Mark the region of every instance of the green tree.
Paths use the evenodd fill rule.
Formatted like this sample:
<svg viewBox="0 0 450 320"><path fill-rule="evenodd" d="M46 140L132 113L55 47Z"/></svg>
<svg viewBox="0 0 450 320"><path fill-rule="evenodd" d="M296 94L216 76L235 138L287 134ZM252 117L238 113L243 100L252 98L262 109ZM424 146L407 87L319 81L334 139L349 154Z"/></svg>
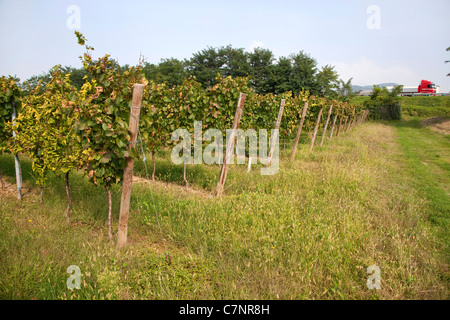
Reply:
<svg viewBox="0 0 450 320"><path fill-rule="evenodd" d="M292 68L291 59L287 57L280 57L277 63L274 67L273 75L272 79L273 83L272 86L274 94L280 94L289 91L294 91L291 80L292 72L293 72Z"/></svg>
<svg viewBox="0 0 450 320"><path fill-rule="evenodd" d="M43 72L39 75L34 75L32 76L21 84L21 88L23 91L25 95L29 94L31 91L37 88L44 88L51 80L51 70L47 71L49 72ZM35 95L40 93L35 91Z"/></svg>
<svg viewBox="0 0 450 320"><path fill-rule="evenodd" d="M403 86L401 85L396 86L390 91L385 87L382 88L378 86L374 85L374 88L369 100L365 101L364 105L370 112L370 117L374 119L395 120L401 120L401 109L400 98L399 94L401 93Z"/></svg>
<svg viewBox="0 0 450 320"><path fill-rule="evenodd" d="M81 67L82 68L75 68L70 66L66 66L62 68L63 75L64 74L69 74L69 78L71 85L73 85L78 91L82 87L86 80L85 76L89 81L89 76L85 69Z"/></svg>
<svg viewBox="0 0 450 320"><path fill-rule="evenodd" d="M32 90L39 87L45 90L45 86L52 80L52 74L54 70L52 67L49 71L41 73L40 75L35 75L31 77L22 83L21 87L27 95ZM75 86L79 90L86 81L85 76L88 76L87 72L82 68L76 68L69 66L65 66L60 69L64 76L66 74L70 74L70 78L71 85ZM38 86L39 82L41 82L42 86ZM40 92L34 92L39 93Z"/></svg>
<svg viewBox="0 0 450 320"><path fill-rule="evenodd" d="M293 89L296 93L302 90L308 90L311 94L315 95L319 94L318 86L316 78L317 68L317 61L309 55L304 52L305 51L301 51L297 54L293 54L289 57L292 59L292 76L291 78Z"/></svg>
<svg viewBox="0 0 450 320"><path fill-rule="evenodd" d="M344 102L350 102L351 99L355 96L356 96L357 92L354 92L352 88L352 82L353 78L351 78L346 82L341 79L338 80L337 94L338 94L340 100Z"/></svg>
<svg viewBox="0 0 450 320"><path fill-rule="evenodd" d="M316 79L318 94L323 97L331 97L337 95L336 91L338 87L338 75L333 66L327 65L320 69L316 76Z"/></svg>
<svg viewBox="0 0 450 320"><path fill-rule="evenodd" d="M168 59L162 59L158 65L148 63L144 63L143 67L143 71L147 79L155 82L156 83L167 83L170 87L182 84L184 79L188 77L188 74L186 70L186 66L184 62L174 58Z"/></svg>
<svg viewBox="0 0 450 320"><path fill-rule="evenodd" d="M206 87L212 86L216 83L216 79L217 75L221 73L223 66L225 62L225 57L220 53L218 49L211 47L207 47L207 48L199 52L193 54L190 60L186 61L188 72L190 75L195 76L198 81Z"/></svg>
<svg viewBox="0 0 450 320"><path fill-rule="evenodd" d="M193 54L192 59L185 61L189 75L195 76L197 80L205 87L210 87L217 83L217 79L216 78L218 74L225 78L229 76L233 77L240 77L247 76L250 71L250 66L248 62L248 55L243 48L234 48L230 45L216 48L209 47L199 52Z"/></svg>
<svg viewBox="0 0 450 320"><path fill-rule="evenodd" d="M273 76L275 67L274 66L275 57L273 53L268 49L259 48L255 48L253 52L248 54L248 59L251 70L249 74L250 78L250 83L252 87L257 93L261 94L265 94L273 92Z"/></svg>
<svg viewBox="0 0 450 320"><path fill-rule="evenodd" d="M218 53L222 58L224 63L221 68L221 73L223 77L228 77L230 76L234 78L239 77L247 77L250 71L250 66L248 62L248 55L243 48L232 48L230 44L226 47L222 47L218 49Z"/></svg>

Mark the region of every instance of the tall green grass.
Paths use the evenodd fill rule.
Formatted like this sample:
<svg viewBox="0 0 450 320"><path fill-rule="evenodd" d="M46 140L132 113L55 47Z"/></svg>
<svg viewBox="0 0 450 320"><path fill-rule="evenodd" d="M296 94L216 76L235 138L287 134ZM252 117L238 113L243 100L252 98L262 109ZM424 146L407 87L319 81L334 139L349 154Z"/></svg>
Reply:
<svg viewBox="0 0 450 320"><path fill-rule="evenodd" d="M44 205L39 205L38 194L29 175L29 165L24 158L25 184L30 189L21 203L13 195L0 194L0 297L18 299L382 299L448 298L448 280L445 261L441 256L443 235L435 231L442 227L428 220L437 209L415 186L412 171L406 170L407 164L401 141L397 139L397 128L381 123L367 123L330 141L308 153L308 145L301 144L294 162L290 163L288 157L282 160L278 175L261 176L257 165L247 174L247 165L231 166L226 183L224 196L220 198L211 197L219 175L219 166L188 166L189 189L183 187L182 166L172 166L166 153L157 159L157 182L138 181L133 186L129 227L129 247L117 253L114 244L108 241L106 222L107 207L105 190L90 185L80 173L74 174L72 181L73 216L71 226L64 223L65 195L62 177L51 176L44 194ZM71 291L66 287L68 265L78 265L83 275L82 289ZM368 290L366 268L376 264L381 268L382 290ZM0 168L8 177L8 182L13 183L12 157L0 156ZM113 223L117 230L120 188L113 189ZM136 175L145 176L143 164L139 160L136 164Z"/></svg>

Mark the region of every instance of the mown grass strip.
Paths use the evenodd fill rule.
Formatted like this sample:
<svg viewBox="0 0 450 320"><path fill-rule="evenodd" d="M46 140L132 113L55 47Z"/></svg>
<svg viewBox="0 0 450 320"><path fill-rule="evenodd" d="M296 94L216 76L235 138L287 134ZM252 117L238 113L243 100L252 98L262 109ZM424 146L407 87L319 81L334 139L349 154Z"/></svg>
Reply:
<svg viewBox="0 0 450 320"><path fill-rule="evenodd" d="M442 241L445 242L445 251L448 260L450 256L449 246L450 242L448 235L450 230L450 136L432 132L429 128L422 127L419 119L414 119L409 121L402 121L392 122L392 125L397 129L398 139L403 152L403 162L406 164L404 168L410 179L406 182L411 184L426 200L427 204L424 208L427 219L435 225L437 233Z"/></svg>

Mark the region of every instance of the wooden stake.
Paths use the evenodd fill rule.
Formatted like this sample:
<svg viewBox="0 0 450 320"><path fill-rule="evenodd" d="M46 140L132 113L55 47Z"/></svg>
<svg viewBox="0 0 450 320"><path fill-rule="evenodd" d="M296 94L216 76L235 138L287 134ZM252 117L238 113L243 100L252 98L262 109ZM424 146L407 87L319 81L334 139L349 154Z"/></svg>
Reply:
<svg viewBox="0 0 450 320"><path fill-rule="evenodd" d="M5 190L6 188L4 180L2 178L2 174L0 171L0 182L2 186L2 190Z"/></svg>
<svg viewBox="0 0 450 320"><path fill-rule="evenodd" d="M354 109L353 112L351 116L349 116L349 119L346 131L350 130L351 128L352 130L352 125L354 121Z"/></svg>
<svg viewBox="0 0 450 320"><path fill-rule="evenodd" d="M155 151L152 151L151 153L152 157L153 169L152 176L152 180L155 181L155 174L156 168L155 155Z"/></svg>
<svg viewBox="0 0 450 320"><path fill-rule="evenodd" d="M363 121L363 114L360 114L358 118L357 125L360 125Z"/></svg>
<svg viewBox="0 0 450 320"><path fill-rule="evenodd" d="M329 138L331 139L332 137L335 126L337 119L337 117L339 116L335 115L332 127L331 129Z"/></svg>
<svg viewBox="0 0 450 320"><path fill-rule="evenodd" d="M124 170L122 192L120 207L117 247L120 248L126 244L127 240L128 219L131 193L134 163L134 159L131 156L126 159L126 166ZM133 87L133 93L129 124L129 128L131 135L130 145L127 146L130 151L135 145L137 137L140 112L144 86L143 84L135 84Z"/></svg>
<svg viewBox="0 0 450 320"><path fill-rule="evenodd" d="M339 124L337 129L336 136L338 136L341 131L342 121L342 116L340 116L339 119Z"/></svg>
<svg viewBox="0 0 450 320"><path fill-rule="evenodd" d="M321 142L320 145L321 147L323 144L327 129L331 115L332 110L333 106L331 105L329 110L327 119L324 129L322 136Z"/></svg>
<svg viewBox="0 0 450 320"><path fill-rule="evenodd" d="M350 129L353 129L355 125L356 121L355 111L353 111L352 118L352 123L351 121Z"/></svg>
<svg viewBox="0 0 450 320"><path fill-rule="evenodd" d="M107 193L108 203L108 236L109 240L113 241L112 224L112 204L110 187L108 186L105 187Z"/></svg>
<svg viewBox="0 0 450 320"><path fill-rule="evenodd" d="M313 134L311 141L309 152L311 152L314 146L315 140L317 135L319 124L320 126L321 115L322 117L323 107L319 112Z"/></svg>
<svg viewBox="0 0 450 320"><path fill-rule="evenodd" d="M185 188L188 188L189 185L186 177L186 162L184 162L183 165L183 177L185 184Z"/></svg>
<svg viewBox="0 0 450 320"><path fill-rule="evenodd" d="M349 117L347 116L345 119L345 120L343 124L343 133L346 133L347 131L347 126Z"/></svg>
<svg viewBox="0 0 450 320"><path fill-rule="evenodd" d="M274 134L271 138L271 144L270 151L268 157L268 162L265 167L269 167L271 162L275 147L279 131L284 110L285 103L285 99L282 99L281 102L278 116L275 128L275 130Z"/></svg>
<svg viewBox="0 0 450 320"><path fill-rule="evenodd" d="M226 154L225 152L224 162L222 166L218 182L215 193L216 196L221 196L225 183L230 160L233 155L233 152L235 144L235 140L237 132L236 132L239 127L240 121L242 115L243 109L245 102L246 94L241 93L239 97L238 104L235 115L234 121L232 127L232 132L228 141L227 140Z"/></svg>
<svg viewBox="0 0 450 320"><path fill-rule="evenodd" d="M66 219L67 223L70 223L71 207L72 202L71 200L69 184L69 172L68 172L66 173L65 174L65 183L66 193L68 200L68 205L66 211Z"/></svg>
<svg viewBox="0 0 450 320"><path fill-rule="evenodd" d="M347 129L348 117L349 119L348 115L345 119L344 127L343 130L344 128L344 133L346 133L348 128Z"/></svg>
<svg viewBox="0 0 450 320"><path fill-rule="evenodd" d="M292 162L295 158L295 156L299 140L304 123L307 109L308 107L308 102L306 102L303 109L301 118L299 126L297 132L294 142L293 149L291 155L291 160Z"/></svg>

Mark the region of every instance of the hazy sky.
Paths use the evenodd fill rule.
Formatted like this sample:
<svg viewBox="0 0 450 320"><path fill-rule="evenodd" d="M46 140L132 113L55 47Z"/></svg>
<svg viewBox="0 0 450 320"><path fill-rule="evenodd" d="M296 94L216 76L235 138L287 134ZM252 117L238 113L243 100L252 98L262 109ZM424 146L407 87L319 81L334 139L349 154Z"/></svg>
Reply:
<svg viewBox="0 0 450 320"><path fill-rule="evenodd" d="M353 76L353 84L368 85L384 82L394 82L405 85L418 85L421 79L426 79L435 82L443 92L450 92L450 63L445 65L444 60L450 60L450 53L445 50L450 44L450 0L415 1L345 0L310 1L286 0L169 1L129 1L23 0L0 0L0 75L17 75L23 80L46 71L56 64L82 66L78 57L85 51L76 42L73 28L79 28L94 48L95 58L108 53L122 64L136 65L141 52L149 63L157 63L163 58L189 58L192 54L209 46L215 47L228 45L249 50L259 46L269 49L278 57L304 51L317 59L319 66L334 65L340 76L345 81Z"/></svg>

